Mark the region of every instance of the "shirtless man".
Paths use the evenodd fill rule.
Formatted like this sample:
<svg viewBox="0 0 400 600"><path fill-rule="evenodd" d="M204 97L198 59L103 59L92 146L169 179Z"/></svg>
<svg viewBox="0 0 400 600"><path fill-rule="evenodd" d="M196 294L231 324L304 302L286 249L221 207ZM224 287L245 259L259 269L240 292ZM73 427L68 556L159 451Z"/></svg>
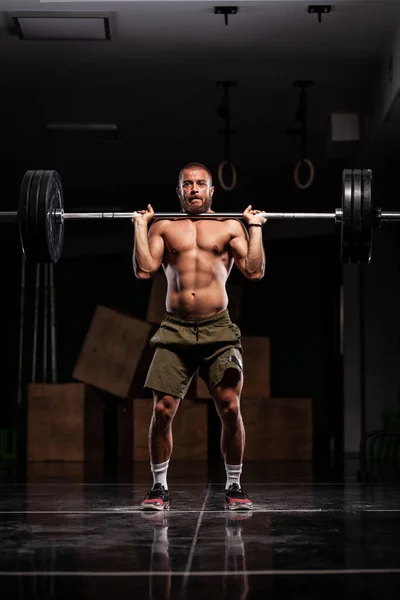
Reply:
<svg viewBox="0 0 400 600"><path fill-rule="evenodd" d="M245 438L245 433L240 410L240 398L243 382L241 331L231 320L228 311L228 298L225 285L234 262L243 274L250 280L259 280L264 276L265 260L262 237L262 227L266 219L249 205L243 214L249 233L238 219L225 220L209 219L157 220L148 228L155 214L149 203L146 210L139 211L133 218L135 233L133 260L135 274L138 279L149 279L163 266L167 281L166 312L158 330L149 343L156 349L144 385L153 391L154 404L149 433L150 468L153 474L153 486L141 504L143 510L162 510L170 507L167 473L173 446L172 427L173 419L197 369L208 387L221 421L221 452L225 463L226 479L224 505L230 509L252 509L252 503L240 485ZM180 170L177 190L182 212L193 215L211 211L214 190L210 170L200 163L191 163Z"/></svg>

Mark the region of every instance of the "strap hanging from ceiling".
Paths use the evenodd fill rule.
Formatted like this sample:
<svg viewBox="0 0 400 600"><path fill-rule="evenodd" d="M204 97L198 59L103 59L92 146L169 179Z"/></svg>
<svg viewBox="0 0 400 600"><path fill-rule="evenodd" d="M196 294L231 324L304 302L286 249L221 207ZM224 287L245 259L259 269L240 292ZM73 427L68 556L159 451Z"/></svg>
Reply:
<svg viewBox="0 0 400 600"><path fill-rule="evenodd" d="M308 110L306 89L314 85L314 81L304 80L299 80L294 82L294 87L300 88L300 96L295 118L301 125L297 128L287 129L287 133L293 137L293 138L299 135L301 136L301 157L294 169L294 179L296 186L300 189L307 189L312 185L315 174L315 169L312 161L308 158L307 145L307 122ZM300 182L299 172L302 165L307 165L309 172L308 180L304 183Z"/></svg>
<svg viewBox="0 0 400 600"><path fill-rule="evenodd" d="M217 82L217 86L223 88L223 93L222 102L217 110L217 116L224 120L225 124L224 128L219 130L219 133L224 136L225 148L225 159L220 164L218 168L218 179L221 186L224 191L231 191L236 187L237 179L237 174L236 169L231 160L231 151L230 136L235 132L231 128L231 110L229 92L229 88L237 86L235 81L221 81ZM223 172L226 166L229 166L231 173L231 184L229 185L224 181Z"/></svg>

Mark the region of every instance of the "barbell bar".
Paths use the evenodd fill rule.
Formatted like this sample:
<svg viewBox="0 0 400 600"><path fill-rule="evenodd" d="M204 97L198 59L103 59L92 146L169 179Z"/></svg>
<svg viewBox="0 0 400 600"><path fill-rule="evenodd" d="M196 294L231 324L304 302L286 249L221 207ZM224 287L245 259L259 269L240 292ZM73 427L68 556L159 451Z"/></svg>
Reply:
<svg viewBox="0 0 400 600"><path fill-rule="evenodd" d="M55 223L61 223L67 220L109 220L130 219L138 213L133 212L114 212L66 213L58 210L54 213ZM320 219L327 220L335 220L336 223L341 223L343 213L341 209L336 209L335 212L322 213L320 212L260 212L267 219L288 220L292 219L305 220L309 219L316 220ZM243 219L243 214L235 212L201 213L198 215L190 215L180 212L157 212L155 215L155 220L169 219L178 220L183 220L188 218L205 220L225 219ZM381 211L377 217L382 221L400 221L400 212ZM8 211L6 212L0 212L0 222L18 222L18 211Z"/></svg>
<svg viewBox="0 0 400 600"><path fill-rule="evenodd" d="M18 218L18 213L14 211L9 211L7 212L0 212L0 222L17 222Z"/></svg>
<svg viewBox="0 0 400 600"><path fill-rule="evenodd" d="M56 223L61 223L67 220L108 220L131 219L138 213L132 212L127 213L119 212L86 213L82 212L76 213L65 213L62 211L55 211L54 216ZM336 209L335 212L324 213L318 212L311 213L291 212L261 212L260 214L267 219L287 220L294 219L303 220L312 219L335 220L336 223L340 223L342 219L342 209ZM243 219L243 214L235 212L205 213L201 213L198 215L190 215L180 212L157 212L155 215L155 220L169 219L176 220L183 220L188 218L205 220L226 219ZM400 221L400 212L395 212L381 211L377 217L382 221ZM14 211L8 211L6 212L0 212L0 222L18 222L18 212Z"/></svg>
<svg viewBox="0 0 400 600"><path fill-rule="evenodd" d="M159 212L155 214L155 220L169 219L174 220L183 220L189 217L192 219L212 220L219 219L243 219L243 214L234 212L202 213L195 215L190 215L180 212ZM56 215L56 219L62 220L99 219L130 219L140 213L126 213L118 212L116 213L67 213ZM335 218L335 213L274 213L260 212L264 217L270 219L315 219L319 218L326 219L330 219Z"/></svg>
<svg viewBox="0 0 400 600"><path fill-rule="evenodd" d="M21 181L18 212L0 212L0 222L7 223L16 222L19 227L22 249L27 260L34 262L55 263L61 258L66 220L109 220L132 219L136 212L64 212L63 191L59 174L53 170L32 170L26 172ZM374 208L372 194L372 170L344 169L342 176L342 207L330 212L262 212L263 216L268 219L299 220L330 220L341 226L341 262L346 263L368 264L371 260L373 231L384 221L400 221L400 212L388 211ZM155 220L164 219L243 219L243 214L235 212L207 213L192 215L180 212L155 212Z"/></svg>
<svg viewBox="0 0 400 600"><path fill-rule="evenodd" d="M66 213L61 210L54 211L54 218L56 223L62 223L67 220L109 220L130 219L140 213L130 212L93 212L87 213L83 212L73 213ZM243 213L233 212L203 213L196 215L190 215L180 212L157 212L155 215L155 220L169 219L176 220L182 220L186 219L190 216L191 219L207 219L211 220L220 219L243 219ZM334 220L339 223L342 216L342 212L339 208L337 211L328 213L306 213L294 212L290 213L286 212L260 212L266 219L325 219ZM0 213L0 222L18 222L18 212L12 212Z"/></svg>

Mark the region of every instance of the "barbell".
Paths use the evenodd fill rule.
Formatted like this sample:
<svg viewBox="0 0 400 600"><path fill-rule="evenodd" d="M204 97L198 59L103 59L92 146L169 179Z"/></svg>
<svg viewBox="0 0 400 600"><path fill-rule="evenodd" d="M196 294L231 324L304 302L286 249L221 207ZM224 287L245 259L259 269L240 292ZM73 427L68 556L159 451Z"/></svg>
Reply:
<svg viewBox="0 0 400 600"><path fill-rule="evenodd" d="M132 219L134 212L106 212L88 213L84 212L64 213L63 191L60 177L56 170L29 170L24 175L20 186L19 207L17 212L0 212L0 222L7 223L16 222L19 227L22 250L27 260L39 263L55 263L61 258L64 236L65 220L103 220ZM331 212L262 212L266 219L305 219L309 220L320 219L330 220L336 224L340 224L341 256L342 263L350 263L367 264L371 261L373 230L379 227L383 221L400 221L400 212L389 212L374 208L372 194L372 170L344 169L342 175L342 207ZM181 212L155 212L155 219L243 219L242 213L231 212L211 213L203 213L194 216Z"/></svg>

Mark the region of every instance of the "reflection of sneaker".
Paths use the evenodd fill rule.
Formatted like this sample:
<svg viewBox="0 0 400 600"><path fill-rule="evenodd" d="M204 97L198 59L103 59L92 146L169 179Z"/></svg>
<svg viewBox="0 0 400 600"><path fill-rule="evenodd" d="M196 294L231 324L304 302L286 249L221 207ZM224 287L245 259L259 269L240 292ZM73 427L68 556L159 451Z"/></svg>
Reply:
<svg viewBox="0 0 400 600"><path fill-rule="evenodd" d="M226 507L230 510L252 510L253 504L247 496L247 494L238 484L234 483L229 486L229 489L225 490L225 498L224 503Z"/></svg>
<svg viewBox="0 0 400 600"><path fill-rule="evenodd" d="M155 510L159 511L170 508L170 499L168 490L166 490L162 484L157 483L153 487L146 495L144 499L141 504L141 510Z"/></svg>
<svg viewBox="0 0 400 600"><path fill-rule="evenodd" d="M141 514L141 518L156 528L161 529L168 527L168 523L167 516L164 511L156 510L143 510Z"/></svg>
<svg viewBox="0 0 400 600"><path fill-rule="evenodd" d="M237 511L226 511L225 523L226 539L227 542L232 539L241 537L243 526L243 521L244 521L252 517L252 510L244 510L240 511L236 510Z"/></svg>
<svg viewBox="0 0 400 600"><path fill-rule="evenodd" d="M226 523L227 527L233 526L236 524L234 523L239 523L250 518L250 516L251 518L253 513L251 508L245 511L240 512L228 513L226 519L227 517L227 519Z"/></svg>

